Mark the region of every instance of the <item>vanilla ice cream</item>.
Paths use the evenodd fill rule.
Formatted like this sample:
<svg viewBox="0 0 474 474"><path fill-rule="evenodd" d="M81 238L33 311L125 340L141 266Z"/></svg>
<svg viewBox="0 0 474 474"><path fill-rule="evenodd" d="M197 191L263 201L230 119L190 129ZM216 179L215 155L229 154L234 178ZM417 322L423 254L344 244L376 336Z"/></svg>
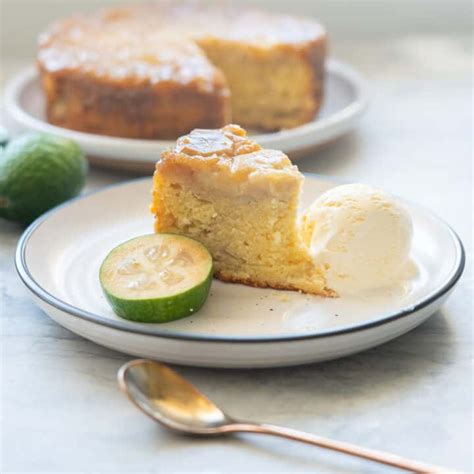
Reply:
<svg viewBox="0 0 474 474"><path fill-rule="evenodd" d="M350 184L336 187L321 195L301 217L301 229L303 238L313 258L325 271L328 287L341 294L390 286L406 279L414 270L409 258L412 236L412 224L410 216L392 196L378 189L362 184Z"/></svg>

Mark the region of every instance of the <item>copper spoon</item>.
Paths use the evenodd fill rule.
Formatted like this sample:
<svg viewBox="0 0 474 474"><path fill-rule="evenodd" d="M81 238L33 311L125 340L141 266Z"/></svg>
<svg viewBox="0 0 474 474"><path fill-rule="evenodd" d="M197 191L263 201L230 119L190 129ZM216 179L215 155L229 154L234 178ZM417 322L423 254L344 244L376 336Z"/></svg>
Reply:
<svg viewBox="0 0 474 474"><path fill-rule="evenodd" d="M268 424L238 421L228 416L187 381L170 368L163 364L143 359L137 359L127 363L120 368L118 374L118 382L121 389L138 408L153 419L166 427L176 431L197 435L218 435L239 432L248 432L279 436L285 438L348 454L409 471L419 473L447 472L447 469L410 460L391 454L364 448L351 444Z"/></svg>

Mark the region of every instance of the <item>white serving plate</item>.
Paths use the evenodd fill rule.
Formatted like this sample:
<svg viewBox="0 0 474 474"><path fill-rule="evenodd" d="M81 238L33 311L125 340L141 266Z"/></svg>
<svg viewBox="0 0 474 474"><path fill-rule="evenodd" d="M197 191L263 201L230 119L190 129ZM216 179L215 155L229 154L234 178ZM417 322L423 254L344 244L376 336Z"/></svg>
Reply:
<svg viewBox="0 0 474 474"><path fill-rule="evenodd" d="M50 133L73 139L78 143L93 162L106 166L133 168L143 170L154 166L161 152L172 145L173 141L117 138L79 132L51 125L46 121L44 98L38 74L33 66L21 72L8 83L5 94L5 103L7 112L17 127ZM366 107L367 99L365 83L358 73L345 63L330 59L327 64L327 79L324 103L319 114L314 121L299 127L278 132L254 135L255 140L264 147L281 150L290 155L293 160L316 148L334 140L353 129Z"/></svg>
<svg viewBox="0 0 474 474"><path fill-rule="evenodd" d="M71 201L54 209L34 222L25 232L19 242L16 255L16 264L19 275L37 303L55 321L74 332L101 345L130 354L179 364L215 367L273 367L315 362L346 356L386 342L418 326L437 310L446 299L459 279L464 267L464 251L459 239L449 226L425 209L415 204L404 202L413 219L414 233L412 256L419 269L418 275L407 287L334 299L296 293L253 288L214 281L209 299L201 310L193 316L165 324L150 324L130 322L115 316L102 294L98 279L99 266L110 249L129 238L152 232L152 217L148 211L150 196L151 180L147 178L109 187ZM324 191L337 184L315 175L306 175L302 205L307 205Z"/></svg>

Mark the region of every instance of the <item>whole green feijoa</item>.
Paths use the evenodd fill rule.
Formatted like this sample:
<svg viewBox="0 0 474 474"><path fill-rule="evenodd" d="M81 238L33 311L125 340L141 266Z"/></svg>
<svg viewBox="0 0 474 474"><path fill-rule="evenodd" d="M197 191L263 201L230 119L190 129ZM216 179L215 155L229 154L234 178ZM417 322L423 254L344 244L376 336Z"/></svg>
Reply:
<svg viewBox="0 0 474 474"><path fill-rule="evenodd" d="M77 144L71 140L47 134L37 133L29 133L10 140L0 155L0 217L26 225L51 208L79 194L85 183L88 165L83 153Z"/></svg>
<svg viewBox="0 0 474 474"><path fill-rule="evenodd" d="M6 128L2 126L0 126L0 148L2 148L6 146L10 138L9 134Z"/></svg>

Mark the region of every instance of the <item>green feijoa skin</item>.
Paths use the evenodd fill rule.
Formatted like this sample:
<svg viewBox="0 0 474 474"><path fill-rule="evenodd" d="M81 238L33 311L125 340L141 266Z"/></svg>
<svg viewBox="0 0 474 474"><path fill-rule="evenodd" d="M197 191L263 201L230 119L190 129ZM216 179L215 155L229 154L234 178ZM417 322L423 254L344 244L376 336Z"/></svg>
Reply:
<svg viewBox="0 0 474 474"><path fill-rule="evenodd" d="M9 134L6 128L0 126L0 149L5 147L7 144L10 138Z"/></svg>
<svg viewBox="0 0 474 474"><path fill-rule="evenodd" d="M190 238L173 234L152 234L134 238L116 247L107 255L100 268L99 277L102 288L108 301L117 315L128 320L147 323L164 323L185 317L195 313L201 308L208 296L213 274L212 258L208 250L200 243Z"/></svg>
<svg viewBox="0 0 474 474"><path fill-rule="evenodd" d="M46 134L36 133L29 133L10 140L0 154L0 217L26 225L53 207L79 194L85 183L88 165L83 153L79 147L74 141Z"/></svg>

